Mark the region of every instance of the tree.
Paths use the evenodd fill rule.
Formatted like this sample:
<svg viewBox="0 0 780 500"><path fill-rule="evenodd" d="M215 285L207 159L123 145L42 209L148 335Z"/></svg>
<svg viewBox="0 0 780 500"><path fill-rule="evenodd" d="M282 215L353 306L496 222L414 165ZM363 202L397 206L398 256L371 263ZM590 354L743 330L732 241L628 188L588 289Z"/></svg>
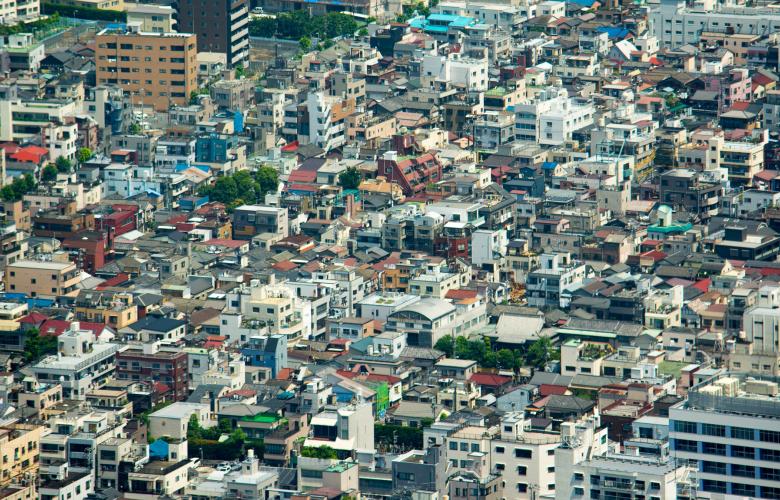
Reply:
<svg viewBox="0 0 780 500"><path fill-rule="evenodd" d="M260 193L263 198L267 193L276 191L279 183L279 174L273 167L265 165L267 166L262 166L255 172L254 177L260 185Z"/></svg>
<svg viewBox="0 0 780 500"><path fill-rule="evenodd" d="M327 459L337 459L338 457L335 449L326 445L318 447L303 447L301 451L301 456L310 458Z"/></svg>
<svg viewBox="0 0 780 500"><path fill-rule="evenodd" d="M517 357L515 353L509 349L500 349L496 354L498 367L504 369L512 369L514 370L517 363Z"/></svg>
<svg viewBox="0 0 780 500"><path fill-rule="evenodd" d="M440 351L444 352L446 357L452 357L455 351L455 341L454 337L450 335L446 335L438 340L434 346L434 348Z"/></svg>
<svg viewBox="0 0 780 500"><path fill-rule="evenodd" d="M549 337L543 336L538 339L531 345L526 354L526 363L538 369L543 369L551 358L552 342Z"/></svg>
<svg viewBox="0 0 780 500"><path fill-rule="evenodd" d="M56 180L58 172L58 168L51 164L46 166L43 170L41 174L41 180L44 182L50 182Z"/></svg>
<svg viewBox="0 0 780 500"><path fill-rule="evenodd" d="M33 361L47 355L54 354L57 352L57 336L40 336L38 329L34 328L26 331L25 334L25 350L24 357L26 361Z"/></svg>
<svg viewBox="0 0 780 500"><path fill-rule="evenodd" d="M197 414L194 414L190 416L187 429L187 439L192 440L201 439L204 430L201 426L199 422Z"/></svg>
<svg viewBox="0 0 780 500"><path fill-rule="evenodd" d="M302 36L299 40L299 45L301 49L305 52L309 50L311 47L312 43L311 39L307 36Z"/></svg>
<svg viewBox="0 0 780 500"><path fill-rule="evenodd" d="M63 173L70 173L72 166L72 162L68 159L64 157L60 156L55 161L56 168L58 172Z"/></svg>
<svg viewBox="0 0 780 500"><path fill-rule="evenodd" d="M142 131L140 124L133 122L129 127L128 132L132 135L137 135L141 133Z"/></svg>
<svg viewBox="0 0 780 500"><path fill-rule="evenodd" d="M36 181L31 174L25 174L24 176L15 178L11 184L3 187L0 191L0 198L4 201L17 201L22 199L24 195L36 188Z"/></svg>
<svg viewBox="0 0 780 500"><path fill-rule="evenodd" d="M365 28L360 28L362 29L358 30L358 36L364 37L369 35L369 33L367 29Z"/></svg>
<svg viewBox="0 0 780 500"><path fill-rule="evenodd" d="M360 172L357 167L353 166L349 166L343 171L338 175L338 181L341 186L345 189L349 189L353 190L358 188L362 180L362 176Z"/></svg>
<svg viewBox="0 0 780 500"><path fill-rule="evenodd" d="M239 63L234 68L234 70L236 78L240 78L246 76L246 71L243 65Z"/></svg>
<svg viewBox="0 0 780 500"><path fill-rule="evenodd" d="M94 155L92 149L85 147L83 147L78 149L76 154L76 158L79 163L83 163L91 159Z"/></svg>

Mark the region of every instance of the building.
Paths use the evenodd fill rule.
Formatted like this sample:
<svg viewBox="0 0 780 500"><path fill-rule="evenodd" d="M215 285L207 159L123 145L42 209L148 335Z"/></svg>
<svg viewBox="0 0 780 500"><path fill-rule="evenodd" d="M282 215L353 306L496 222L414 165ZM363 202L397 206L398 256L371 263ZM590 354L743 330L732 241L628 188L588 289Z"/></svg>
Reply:
<svg viewBox="0 0 780 500"><path fill-rule="evenodd" d="M329 446L335 450L341 458L352 457L354 453L360 458L366 454L371 454L375 453L374 430L374 419L372 411L372 405L368 403L359 403L332 409L327 409L313 416L310 422L311 433L305 441L303 446L314 447Z"/></svg>
<svg viewBox="0 0 780 500"><path fill-rule="evenodd" d="M566 307L568 301L563 295L568 285L581 282L585 279L586 268L585 264L572 259L570 255L565 253L542 254L540 259L541 267L529 273L527 280L527 291L528 305L536 307Z"/></svg>
<svg viewBox="0 0 780 500"><path fill-rule="evenodd" d="M30 21L35 20L40 17L40 0L25 0L18 2L8 2L0 5L0 21L4 24L13 24L18 21Z"/></svg>
<svg viewBox="0 0 780 500"><path fill-rule="evenodd" d="M30 370L38 380L44 383L56 382L62 385L63 398L84 400L89 391L100 387L107 377L114 373L116 354L119 349L119 345L96 339L94 333L90 330L81 330L79 322L72 322L69 330L60 335L58 339L58 354L54 356L48 356L31 366Z"/></svg>
<svg viewBox="0 0 780 500"><path fill-rule="evenodd" d="M42 100L0 99L0 141L23 141L41 137L45 129L50 127L52 123L64 123L67 117L71 117L77 114L77 107L75 102L70 100Z"/></svg>
<svg viewBox="0 0 780 500"><path fill-rule="evenodd" d="M75 291L77 286L81 280L81 273L75 264L71 262L21 260L7 266L5 274L5 290L10 292L21 293L31 297L54 297L70 294Z"/></svg>
<svg viewBox="0 0 780 500"><path fill-rule="evenodd" d="M121 380L142 381L152 385L159 382L169 387L171 398L176 401L182 401L189 395L188 356L186 352L173 349L161 348L156 342L133 345L116 354L116 378Z"/></svg>
<svg viewBox="0 0 780 500"><path fill-rule="evenodd" d="M44 427L35 425L17 423L0 427L0 453L4 458L0 467L0 486L7 487L11 482L19 483L25 475L36 475L39 468L40 441Z"/></svg>
<svg viewBox="0 0 780 500"><path fill-rule="evenodd" d="M516 128L515 137L519 140L531 141L543 145L560 145L572 139L573 132L593 125L594 121L595 109L592 104L569 97L567 91L560 87L548 87L536 95L534 99L519 103L514 106L516 117Z"/></svg>
<svg viewBox="0 0 780 500"><path fill-rule="evenodd" d="M738 497L775 498L780 496L780 474L775 466L780 460L780 405L777 382L758 380L741 380L726 373L705 379L689 390L687 399L669 408L669 435L672 452L677 459L690 461L698 466L698 489L700 493L707 493L712 498L727 498L730 494Z"/></svg>
<svg viewBox="0 0 780 500"><path fill-rule="evenodd" d="M711 182L692 169L672 169L661 174L659 193L659 201L677 210L683 209L691 213L698 214L704 219L717 215L719 210L721 197L723 193L723 186L719 183Z"/></svg>
<svg viewBox="0 0 780 500"><path fill-rule="evenodd" d="M746 309L743 316L742 326L745 332L745 337L747 341L753 344L754 353L778 353L780 349L780 287L762 286L758 292L755 305Z"/></svg>
<svg viewBox="0 0 780 500"><path fill-rule="evenodd" d="M198 37L199 51L225 53L227 57L228 66L232 67L243 64L247 61L249 53L249 0L224 0L215 4L207 0L188 0L178 2L178 31L193 33Z"/></svg>
<svg viewBox="0 0 780 500"><path fill-rule="evenodd" d="M271 377L274 378L278 375L280 370L287 367L287 339L280 335L272 335L267 337L254 336L250 338L246 346L242 348L241 352L248 366L254 366L269 367L271 370Z"/></svg>
<svg viewBox="0 0 780 500"><path fill-rule="evenodd" d="M159 33L168 33L176 31L176 12L172 7L168 6L149 4L136 4L127 8L127 24L140 24L140 31L144 32Z"/></svg>
<svg viewBox="0 0 780 500"><path fill-rule="evenodd" d="M151 106L154 110L167 111L172 105L184 105L189 102L190 94L197 89L197 54L196 35L189 33L160 33L142 32L136 24L121 28L107 28L98 33L96 37L96 85L117 85L132 96L134 105Z"/></svg>
<svg viewBox="0 0 780 500"><path fill-rule="evenodd" d="M127 293L118 293L110 291L105 292L89 290L80 290L75 300L75 317L79 321L103 323L117 329L122 329L137 321L138 312L132 295Z"/></svg>
<svg viewBox="0 0 780 500"><path fill-rule="evenodd" d="M235 209L232 222L233 226L233 237L236 239L251 239L255 236L267 233L285 238L289 235L288 220L288 212L286 208L280 208L255 205L243 205Z"/></svg>

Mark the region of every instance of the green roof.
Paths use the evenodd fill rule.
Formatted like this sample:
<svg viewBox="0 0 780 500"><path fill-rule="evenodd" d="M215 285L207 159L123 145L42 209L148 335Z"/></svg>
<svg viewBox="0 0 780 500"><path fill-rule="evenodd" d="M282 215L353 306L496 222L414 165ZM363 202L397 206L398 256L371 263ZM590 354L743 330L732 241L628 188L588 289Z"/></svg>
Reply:
<svg viewBox="0 0 780 500"><path fill-rule="evenodd" d="M680 224L673 224L669 226L660 226L656 224L649 226L648 229L649 232L665 233L678 232L684 232L689 230L694 226L690 223L684 223Z"/></svg>
<svg viewBox="0 0 780 500"><path fill-rule="evenodd" d="M508 92L506 88L501 86L497 86L497 87L492 88L485 92L485 96L503 96L507 94Z"/></svg>
<svg viewBox="0 0 780 500"><path fill-rule="evenodd" d="M597 337L601 338L612 339L616 338L616 334L612 333L587 330L562 328L558 330L558 334L569 335L573 335L587 337Z"/></svg>
<svg viewBox="0 0 780 500"><path fill-rule="evenodd" d="M662 361L659 365L658 369L661 374L666 375L672 375L676 378L679 378L683 367L687 366L688 363L683 362L679 361Z"/></svg>
<svg viewBox="0 0 780 500"><path fill-rule="evenodd" d="M258 414L253 416L242 417L241 421L245 421L261 423L274 423L278 421L281 417L274 415L262 414Z"/></svg>

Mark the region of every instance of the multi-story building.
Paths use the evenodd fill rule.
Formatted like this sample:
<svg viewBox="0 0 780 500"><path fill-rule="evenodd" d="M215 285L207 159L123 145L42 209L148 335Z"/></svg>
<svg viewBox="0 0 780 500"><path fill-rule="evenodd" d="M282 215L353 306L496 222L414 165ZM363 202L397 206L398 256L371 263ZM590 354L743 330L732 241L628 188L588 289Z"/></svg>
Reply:
<svg viewBox="0 0 780 500"><path fill-rule="evenodd" d="M764 286L759 289L754 306L747 308L744 312L742 324L745 334L745 339L753 344L754 352L776 353L780 352L780 288L771 286Z"/></svg>
<svg viewBox="0 0 780 500"><path fill-rule="evenodd" d="M137 321L137 309L132 295L127 293L119 293L108 291L80 290L78 295L75 299L75 313L77 321L104 323L116 329L124 328Z"/></svg>
<svg viewBox="0 0 780 500"><path fill-rule="evenodd" d="M4 24L13 24L17 21L31 21L37 19L40 15L40 0L23 0L16 2L6 2L0 5L0 21Z"/></svg>
<svg viewBox="0 0 780 500"><path fill-rule="evenodd" d="M544 145L560 145L571 139L574 131L594 125L595 108L592 104L569 97L567 91L560 87L548 87L536 95L534 99L519 103L514 107L516 115L516 130L515 137L520 140L532 141Z"/></svg>
<svg viewBox="0 0 780 500"><path fill-rule="evenodd" d="M306 138L311 144L315 144L327 151L342 146L346 141L347 118L355 112L355 99L350 97L345 99L340 96L328 96L321 92L310 92L306 102L308 117L308 133Z"/></svg>
<svg viewBox="0 0 780 500"><path fill-rule="evenodd" d="M271 377L276 377L280 370L287 367L287 339L279 335L273 335L265 337L255 336L250 338L246 346L242 348L241 352L246 362L249 366L262 366L271 368Z"/></svg>
<svg viewBox="0 0 780 500"><path fill-rule="evenodd" d="M542 254L540 260L541 267L529 273L526 284L528 305L536 307L566 307L568 301L563 297L563 293L569 285L581 282L585 278L586 268L584 263L571 259L571 255L564 253Z"/></svg>
<svg viewBox="0 0 780 500"><path fill-rule="evenodd" d="M329 446L335 450L341 458L352 457L354 453L361 462L366 454L373 454L375 449L372 407L370 403L360 403L334 408L328 407L323 411L313 416L310 422L311 435L304 441L304 446L318 447Z"/></svg>
<svg viewBox="0 0 780 500"><path fill-rule="evenodd" d="M155 110L166 111L173 105L187 105L191 93L197 89L197 56L196 35L191 33L154 33L141 31L137 24L119 28L107 28L96 35L96 85L117 85L132 96L132 100L135 105L150 106Z"/></svg>
<svg viewBox="0 0 780 500"><path fill-rule="evenodd" d="M255 205L243 205L235 209L232 222L233 228L233 237L236 239L251 239L255 236L267 233L280 236L282 238L289 236L288 219L288 210L285 208L280 208Z"/></svg>
<svg viewBox="0 0 780 500"><path fill-rule="evenodd" d="M706 219L717 215L720 207L720 200L724 190L722 184L708 181L693 169L673 169L662 173L660 177L659 194L660 202L677 209L682 209Z"/></svg>
<svg viewBox="0 0 780 500"><path fill-rule="evenodd" d="M188 356L186 352L175 349L162 348L155 342L138 345L134 345L118 353L116 357L116 377L121 380L142 381L151 384L158 382L163 383L171 389L171 396L173 400L182 401L189 395L188 387L189 383L188 372Z"/></svg>
<svg viewBox="0 0 780 500"><path fill-rule="evenodd" d="M250 2L246 0L224 0L215 4L207 0L180 0L176 3L178 14L178 30L193 33L198 37L199 51L223 53L227 54L227 63L231 67L245 63L248 59L249 51L249 10Z"/></svg>
<svg viewBox="0 0 780 500"><path fill-rule="evenodd" d="M77 106L75 101L43 100L28 101L19 99L0 100L0 141L23 141L41 137L45 130L50 127L52 123L64 123L67 117L72 117L77 113Z"/></svg>
<svg viewBox="0 0 780 500"><path fill-rule="evenodd" d="M780 498L780 436L780 403L777 383L766 380L743 380L723 373L704 380L689 390L687 399L669 408L669 435L673 457L692 462L698 467L698 491L714 499L736 497Z"/></svg>
<svg viewBox="0 0 780 500"><path fill-rule="evenodd" d="M0 427L0 454L4 458L0 466L0 486L7 486L12 482L18 483L25 476L35 477L39 468L40 441L44 428L36 425L16 423Z"/></svg>
<svg viewBox="0 0 780 500"><path fill-rule="evenodd" d="M176 31L176 12L172 7L168 6L149 4L136 4L127 8L127 20L128 24L134 24L139 23L141 32L162 33L167 33Z"/></svg>
<svg viewBox="0 0 780 500"><path fill-rule="evenodd" d="M474 139L477 147L481 149L494 150L499 146L513 141L515 130L515 114L507 111L487 111L473 122Z"/></svg>
<svg viewBox="0 0 780 500"><path fill-rule="evenodd" d="M81 280L80 272L75 264L70 262L20 260L7 267L5 274L5 290L10 292L21 293L31 297L55 297L69 294L75 291Z"/></svg>
<svg viewBox="0 0 780 500"><path fill-rule="evenodd" d="M92 330L81 330L79 322L73 322L69 330L60 335L58 339L58 354L54 356L48 356L31 366L30 370L38 380L45 383L50 382L57 382L62 385L63 398L84 400L89 391L100 387L104 380L114 373L116 354L120 346L116 344L97 340Z"/></svg>

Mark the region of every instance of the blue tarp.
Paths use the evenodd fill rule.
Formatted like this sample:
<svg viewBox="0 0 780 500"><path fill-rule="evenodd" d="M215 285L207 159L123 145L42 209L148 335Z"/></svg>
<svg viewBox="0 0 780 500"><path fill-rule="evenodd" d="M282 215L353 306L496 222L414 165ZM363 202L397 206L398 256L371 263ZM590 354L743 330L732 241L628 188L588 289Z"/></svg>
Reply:
<svg viewBox="0 0 780 500"><path fill-rule="evenodd" d="M149 449L150 459L157 458L164 460L167 460L169 452L169 446L167 442L161 439L158 439L149 445Z"/></svg>
<svg viewBox="0 0 780 500"><path fill-rule="evenodd" d="M596 32L603 32L608 34L608 39L623 39L629 34L629 30L627 28L602 26L597 28Z"/></svg>

